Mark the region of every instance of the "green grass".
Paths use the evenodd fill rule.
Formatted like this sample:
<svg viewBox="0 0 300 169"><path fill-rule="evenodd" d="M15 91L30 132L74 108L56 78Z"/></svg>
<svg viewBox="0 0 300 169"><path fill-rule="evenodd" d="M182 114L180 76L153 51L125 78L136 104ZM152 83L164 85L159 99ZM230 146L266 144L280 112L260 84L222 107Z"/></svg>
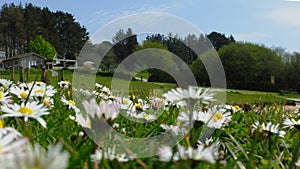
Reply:
<svg viewBox="0 0 300 169"><path fill-rule="evenodd" d="M249 94L234 92L227 92L227 103L230 104L242 104L249 103L247 104L267 103L271 104L272 103L283 103L287 100L283 97L279 96L279 94L275 93L262 92L258 93L247 93Z"/></svg>
<svg viewBox="0 0 300 169"><path fill-rule="evenodd" d="M108 159L102 160L97 167L96 167L89 156L94 153L97 146L88 135L82 135L83 129L76 121L70 119L70 115L75 115L74 110L70 109L60 101L62 95L71 100L69 90L61 89L57 86L58 77L54 77L50 76L50 83L54 85L58 91L53 97L54 101L54 105L51 109L49 115L41 116L47 123L47 128L43 128L36 120L31 118L26 122L20 118L8 117L3 120L6 127L12 127L19 131L22 135L28 138L31 143L39 144L45 148L52 144L63 143L63 149L70 154L69 164L68 168L72 169L91 168L121 168L127 169L132 168L154 168L163 169L170 168L174 169L189 168L203 169L210 168L284 168L293 167L299 154L299 142L300 130L296 128L282 128L283 117L287 117L295 119L299 119L299 115L295 113L289 114L282 110L282 105L275 104L284 101L284 97L299 97L299 95L293 94L287 94L281 95L277 93L271 93L265 92L227 89L226 93L228 103L236 104L249 103L252 109L246 111L240 110L233 112L229 109L232 118L228 125L220 130L214 130L211 134L215 142L218 141L220 145L218 152L220 153L220 159L214 164L192 160L182 160L175 162L159 162L157 156L132 160L128 162L122 162L112 161ZM160 117L156 120L145 123L136 123L127 119L122 116L118 116L114 121L108 120L109 124L117 123L121 126L115 129L120 133L129 137L140 138L145 138L154 136L160 134L165 131L158 125L163 124L175 124L178 113L185 110L171 105L168 109L164 109ZM146 97L150 94L159 95L177 86L173 84L151 83L144 83L137 81L132 81L129 86L130 92L140 97ZM195 123L185 139L179 140L179 144L185 147L191 145L194 149L200 135L205 134L205 130L208 127L202 123ZM268 132L253 131L253 124L258 121L262 123L272 122L274 124L279 124L279 130L283 130L287 133L284 138L280 138L275 134ZM106 77L95 77L87 75L77 75L76 78L80 84L88 84L93 86L92 81L111 87L112 78ZM65 79L72 82L73 76L72 71L65 71ZM121 88L126 81L118 79L116 79L116 90ZM143 149L150 146L149 145L137 146L145 151L156 150L156 145L147 150ZM29 80L34 80L40 72L33 72ZM254 103L262 103L260 102L269 103L264 108ZM14 100L18 105L21 101L15 95ZM195 108L195 110L206 109L205 105ZM1 78L10 78L9 75L1 75ZM116 91L116 96L120 95L121 91ZM79 102L76 102L76 106L82 107ZM176 145L172 150L177 151ZM219 116L215 118L223 118L223 116ZM0 112L1 116L5 112ZM226 165L222 164L226 160ZM113 143L113 138L119 137L111 137Z"/></svg>
<svg viewBox="0 0 300 169"><path fill-rule="evenodd" d="M226 104L242 104L246 103L250 104L261 103L269 103L267 104L276 103L282 103L286 102L286 98L300 98L300 94L283 94L271 92L253 91L246 90L242 90L226 89ZM152 94L154 95L161 96L161 94L177 86L175 84L165 83L155 83L151 82L147 83L138 81L130 81L129 92L131 94L140 95L138 94L148 95ZM87 75L82 75L79 79L80 82L85 82L87 86L93 84L96 82L111 88L111 84L112 78L110 77L106 77ZM37 80L41 80L41 69L30 69L30 75L28 81L34 81L37 77ZM114 93L118 94L122 93L124 86L125 80L116 79L116 84L114 87ZM58 76L52 76L50 71L48 72L49 76L49 83L55 86L59 80L60 82L60 72L58 69ZM73 78L73 73L69 70L65 70L65 79L72 82ZM0 78L11 79L11 76L6 69L4 76L1 72ZM148 78L148 72L139 72L137 77L143 76L143 78ZM15 72L15 77L14 82L19 81L19 72L17 69ZM27 81L26 72L24 74L24 80ZM86 86L79 86L84 88Z"/></svg>
<svg viewBox="0 0 300 169"><path fill-rule="evenodd" d="M149 73L145 71L141 71L143 72L139 72L136 76L137 77L141 77L145 79L148 79L149 77Z"/></svg>

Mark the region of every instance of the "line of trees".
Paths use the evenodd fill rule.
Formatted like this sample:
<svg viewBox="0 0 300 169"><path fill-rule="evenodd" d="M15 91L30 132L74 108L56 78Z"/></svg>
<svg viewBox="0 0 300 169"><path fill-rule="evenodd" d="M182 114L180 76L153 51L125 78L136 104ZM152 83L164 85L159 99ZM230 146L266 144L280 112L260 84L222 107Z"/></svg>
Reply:
<svg viewBox="0 0 300 169"><path fill-rule="evenodd" d="M268 48L262 45L240 42L236 42L232 35L228 36L217 32L211 32L210 34L188 35L185 37L180 37L171 33L167 35L157 34L152 34L145 37L137 37L130 28L126 30L121 29L116 33L111 42L107 41L97 44L92 44L89 40L89 36L86 28L75 21L74 16L68 13L60 11L52 12L47 8L36 7L29 3L24 6L11 4L6 4L1 7L0 16L0 50L5 50L7 58L34 50L37 51L42 49L38 44L44 44L51 45L55 48L45 54L50 59L54 51L63 56L69 59L75 59L81 50L85 53L83 61L78 60L80 65L87 60L96 63L102 59L99 69L106 70L114 70L125 58L134 53L145 49L152 48L166 50L174 54L184 61L192 70L200 86L210 86L209 78L200 57L212 57L208 51L214 48L218 53L223 64L227 80L227 86L230 88L273 91L284 90L300 91L300 53L289 53L280 47L274 48ZM151 69L149 80L161 82L174 82L174 79L168 74L156 69ZM165 66L172 66L176 67L172 61L171 57L166 57L165 60L171 64ZM135 66L143 66L143 60L137 60ZM129 66L127 71L131 71ZM154 56L155 52L150 54ZM183 65L176 65L179 67Z"/></svg>
<svg viewBox="0 0 300 169"><path fill-rule="evenodd" d="M274 91L286 90L291 91L296 91L300 92L300 53L295 52L291 53L286 52L283 48L278 47L274 48L269 48L263 45L254 44L245 42L236 42L232 35L228 36L217 32L212 32L208 35L202 34L198 35L189 35L183 38L172 34L167 35L155 34L147 36L141 43L138 44L137 37L130 28L126 31L120 29L113 38L113 43L105 42L93 46L99 49L99 46L108 46L112 47L101 63L100 68L105 69L112 65L111 69L115 68L125 58L131 54L138 51L149 48L155 48L167 50L181 58L185 63L189 65L197 80L199 85L204 86L210 86L209 78L204 66L200 58L203 57L211 57L209 51L213 48L217 51L222 62L226 74L227 86L230 88L255 90ZM168 82L174 82L174 79L167 74L159 70L151 69L149 81ZM138 66L142 66L142 61L136 61ZM197 55L191 48L196 49L200 56ZM169 65L173 64L171 60Z"/></svg>
<svg viewBox="0 0 300 169"><path fill-rule="evenodd" d="M28 48L30 41L34 40L37 36L41 35L47 41L52 45L53 45L59 55L64 56L70 59L75 59L76 55L78 55L82 47L89 38L88 33L85 27L76 22L74 16L69 13L64 12L60 11L52 12L46 7L42 8L35 6L30 3L23 6L21 4L17 5L13 4L5 4L1 7L0 16L0 50L5 50L7 58L11 57L15 55L22 54L28 52Z"/></svg>

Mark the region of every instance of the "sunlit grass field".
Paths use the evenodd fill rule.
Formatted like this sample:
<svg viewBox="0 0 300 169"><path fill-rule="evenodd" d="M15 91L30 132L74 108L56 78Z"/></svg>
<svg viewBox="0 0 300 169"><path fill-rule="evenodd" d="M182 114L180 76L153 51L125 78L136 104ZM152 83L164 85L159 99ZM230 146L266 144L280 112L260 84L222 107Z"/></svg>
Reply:
<svg viewBox="0 0 300 169"><path fill-rule="evenodd" d="M65 71L65 80L70 81L70 85L60 82L60 76L50 76L48 85L38 82L41 76L39 70L33 70L27 83L22 84L18 83L18 72L16 72L14 83L8 86L1 84L0 141L0 161L1 167L6 168L25 166L24 168L80 168L170 168L178 169L183 168L295 168L300 165L299 157L300 153L300 121L299 110L285 111L284 106L287 97L294 98L299 98L299 94L286 94L226 89L226 105L222 104L215 105L214 100L218 98L218 92L211 92L201 88L179 89L174 84L152 83L132 81L129 86L129 95L121 97L122 91L110 91L112 78L86 75L76 75L79 82L86 83L93 82L92 87L95 92L74 88L72 71ZM109 135L109 139L98 145L92 139L98 119L106 121L117 132L132 138L150 138L163 133L171 134L164 139L178 139L178 143L172 147L165 146L163 141L157 145L150 145L146 142L142 142L137 145L126 147L126 151L120 152L113 148L126 145L115 140L116 135ZM137 152L143 154L150 152L155 152L155 156L147 157L140 157L130 152ZM124 81L120 79L114 79L116 83L115 90L121 86ZM9 74L1 74L1 78L11 79ZM29 146L23 146L28 145L39 145L38 151ZM123 115L128 115L135 120L129 120ZM248 104L247 110L242 106ZM50 147L50 145L61 145L56 147ZM190 115L191 111L198 116ZM96 97L95 103L91 95ZM190 126L190 120L195 122ZM99 83L96 87L94 83Z"/></svg>
<svg viewBox="0 0 300 169"><path fill-rule="evenodd" d="M286 94L271 92L254 91L244 90L226 89L226 102L229 104L240 104L238 105L244 104L265 103L269 104L276 103L283 103L287 102L286 98L300 98L300 94L296 94L294 93L290 94L284 93ZM151 94L155 94L159 95L171 89L176 87L176 84L164 83L157 83L151 82L147 83L143 82L136 80L138 81L131 81L129 88L131 94L143 94L147 95ZM106 86L110 88L112 79L111 77L104 77L92 75L88 77L85 77L89 75L83 75L82 77L87 79L93 83L98 83ZM28 81L41 80L41 69L31 69L30 75ZM52 73L48 70L49 84L56 85L60 80L60 70L57 70L58 76L52 76ZM65 70L65 80L72 81L73 77L73 73L69 70ZM141 72L136 75L136 77L142 77L147 79L150 76L145 72ZM0 76L2 78L11 79L11 74L7 73L3 74L3 72ZM19 81L19 71L15 71L14 81L16 82ZM26 72L24 74L24 80L27 81ZM123 81L119 79L121 83ZM114 92L119 92L118 90ZM122 83L119 84L122 85Z"/></svg>

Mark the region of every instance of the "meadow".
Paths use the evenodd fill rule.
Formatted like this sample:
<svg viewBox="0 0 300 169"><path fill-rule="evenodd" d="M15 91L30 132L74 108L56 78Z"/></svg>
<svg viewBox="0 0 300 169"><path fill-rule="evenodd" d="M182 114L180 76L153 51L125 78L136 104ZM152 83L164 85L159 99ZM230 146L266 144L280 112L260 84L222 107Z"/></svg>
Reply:
<svg viewBox="0 0 300 169"><path fill-rule="evenodd" d="M116 92L109 89L111 82L111 77L95 77L94 90L73 89L72 84L72 71L65 71L65 81L60 81L58 76L50 76L47 84L39 81L41 76L39 70L34 70L27 81L19 84L17 71L13 82L5 79L10 79L10 74L5 72L0 75L1 80L0 101L1 108L0 117L0 160L1 168L71 168L188 168L295 168L300 167L300 121L299 108L292 111L285 111L284 104L288 102L285 98L300 98L299 94L288 94L226 89L227 98L224 104L215 104L219 94L208 88L192 87L186 89L176 88L175 84L147 83L133 80L130 84L130 94L126 96L121 96ZM162 134L166 134L155 141L156 145L145 141L128 143L133 138L154 138ZM113 130L129 138L123 139L118 139L118 135ZM111 128L106 128L103 124L108 124ZM145 157L150 154L154 154L154 156Z"/></svg>

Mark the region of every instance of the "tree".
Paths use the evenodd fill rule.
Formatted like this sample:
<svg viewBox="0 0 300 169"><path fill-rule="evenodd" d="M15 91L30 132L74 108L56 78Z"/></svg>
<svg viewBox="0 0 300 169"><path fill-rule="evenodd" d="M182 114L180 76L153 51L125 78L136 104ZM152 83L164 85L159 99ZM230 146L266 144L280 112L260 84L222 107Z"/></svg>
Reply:
<svg viewBox="0 0 300 169"><path fill-rule="evenodd" d="M17 6L13 4L8 5L7 4L3 5L1 9L0 24L0 35L2 36L0 44L3 46L6 52L6 56L8 57L23 53L24 51L24 41L25 37L24 26L24 19L23 10L21 4Z"/></svg>
<svg viewBox="0 0 300 169"><path fill-rule="evenodd" d="M175 81L173 77L168 74L172 71L172 73L177 74L179 74L179 66L172 58L172 54L169 52L167 47L159 42L154 42L149 40L145 40L142 45L143 46L138 46L135 51L135 52L139 52L138 54L141 59L137 58L135 61L135 67L139 67L141 70L145 70L149 64L153 63L157 67L165 68L165 70L169 70L169 72L166 72L162 70L160 70L156 68L152 68L148 69L149 77L148 81L153 82L169 82L174 83Z"/></svg>
<svg viewBox="0 0 300 169"><path fill-rule="evenodd" d="M209 39L216 50L218 50L223 47L223 46L228 45L233 42L235 42L235 41L232 35L230 37L226 37L225 34L223 34L216 32L211 32L208 36L207 34L208 39Z"/></svg>
<svg viewBox="0 0 300 169"><path fill-rule="evenodd" d="M29 52L34 52L48 59L52 59L55 56L56 52L55 48L40 35L33 40L29 42L29 46L28 48Z"/></svg>
<svg viewBox="0 0 300 169"><path fill-rule="evenodd" d="M6 51L7 58L14 56L18 54L22 54L28 51L29 42L39 35L41 35L49 42L54 46L58 54L65 56L69 59L75 59L76 55L78 55L85 42L89 39L87 30L77 22L75 22L74 16L68 13L59 11L55 12L50 11L47 7L42 8L42 9L31 4L32 3L26 4L24 8L21 4L17 6L13 4L5 4L1 7L0 14L0 49Z"/></svg>
<svg viewBox="0 0 300 169"><path fill-rule="evenodd" d="M113 38L112 40L114 44L113 49L112 47L115 56L117 57L118 63L119 63L124 59L134 52L134 51L138 45L137 36L132 32L131 28L128 28L126 32L126 34L123 29L120 29Z"/></svg>
<svg viewBox="0 0 300 169"><path fill-rule="evenodd" d="M225 70L228 87L233 88L247 89L256 90L276 90L276 85L271 83L271 77L279 78L279 68L281 65L281 57L274 52L270 49L264 46L255 44L247 43L231 43L230 45L224 46L218 51L220 57L223 64Z"/></svg>

